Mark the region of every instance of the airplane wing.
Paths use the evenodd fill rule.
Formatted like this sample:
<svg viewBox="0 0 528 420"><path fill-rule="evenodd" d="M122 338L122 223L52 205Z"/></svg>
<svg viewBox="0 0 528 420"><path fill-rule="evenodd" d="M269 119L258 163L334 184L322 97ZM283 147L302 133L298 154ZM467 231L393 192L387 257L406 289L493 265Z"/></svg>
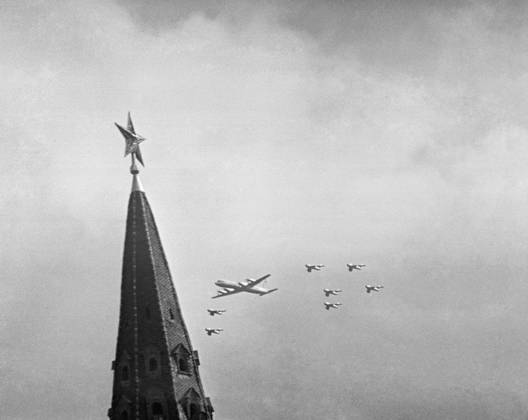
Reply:
<svg viewBox="0 0 528 420"><path fill-rule="evenodd" d="M212 297L212 299L218 298L234 294L239 293L244 290L238 289L232 289L234 290L226 291L222 291L222 293L220 293Z"/></svg>
<svg viewBox="0 0 528 420"><path fill-rule="evenodd" d="M260 283L272 275L270 274L268 274L258 279L254 280L248 280L248 282L246 285L246 287L250 287L250 288L255 286Z"/></svg>

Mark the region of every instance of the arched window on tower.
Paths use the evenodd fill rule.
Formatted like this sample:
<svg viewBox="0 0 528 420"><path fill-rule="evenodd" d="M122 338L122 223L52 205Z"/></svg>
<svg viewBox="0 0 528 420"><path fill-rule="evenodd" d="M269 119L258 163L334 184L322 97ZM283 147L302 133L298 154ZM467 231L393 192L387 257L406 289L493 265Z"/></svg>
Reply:
<svg viewBox="0 0 528 420"><path fill-rule="evenodd" d="M181 407L182 406L186 416L187 416L188 420L200 420L208 418L207 413L204 407L199 394L192 388L190 388L180 402Z"/></svg>
<svg viewBox="0 0 528 420"><path fill-rule="evenodd" d="M188 351L183 344L179 344L173 351L172 354L176 367L177 373L182 374L188 375L192 374L192 370L191 355L189 351Z"/></svg>
<svg viewBox="0 0 528 420"><path fill-rule="evenodd" d="M145 315L147 320L150 320L151 318L151 311L149 306L146 306L145 311Z"/></svg>
<svg viewBox="0 0 528 420"><path fill-rule="evenodd" d="M173 311L170 307L169 310L169 314L170 320L174 320L175 319Z"/></svg>
<svg viewBox="0 0 528 420"><path fill-rule="evenodd" d="M144 351L143 355L143 359L142 366L144 366L144 374L150 377L156 377L160 375L163 367L160 363L161 357L159 349L154 346L147 346Z"/></svg>
<svg viewBox="0 0 528 420"><path fill-rule="evenodd" d="M126 411L121 412L120 419L121 420L129 420L129 418L128 411L124 410Z"/></svg>
<svg viewBox="0 0 528 420"><path fill-rule="evenodd" d="M145 390L145 406L147 413L145 419L152 420L165 420L172 419L177 420L181 417L176 413L172 413L167 406L167 402L165 399L163 390L159 388L155 387L150 387Z"/></svg>

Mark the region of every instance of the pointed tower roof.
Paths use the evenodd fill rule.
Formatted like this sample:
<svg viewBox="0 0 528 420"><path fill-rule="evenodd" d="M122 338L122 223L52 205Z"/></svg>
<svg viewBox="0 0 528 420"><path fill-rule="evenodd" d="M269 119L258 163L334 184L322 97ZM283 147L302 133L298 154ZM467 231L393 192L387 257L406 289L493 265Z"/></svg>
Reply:
<svg viewBox="0 0 528 420"><path fill-rule="evenodd" d="M114 376L112 406L108 413L111 420L167 419L206 420L212 419L213 410L209 400L205 395L198 371L199 361L197 352L193 350L173 283L159 234L150 205L139 180L139 171L135 164L135 151L132 151L132 190L129 198L122 272L120 317L115 361L113 362Z"/></svg>

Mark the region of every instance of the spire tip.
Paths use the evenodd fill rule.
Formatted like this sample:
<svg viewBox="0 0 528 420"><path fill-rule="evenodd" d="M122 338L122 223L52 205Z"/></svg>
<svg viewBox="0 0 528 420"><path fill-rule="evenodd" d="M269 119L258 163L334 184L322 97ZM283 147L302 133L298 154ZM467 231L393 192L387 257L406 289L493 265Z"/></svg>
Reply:
<svg viewBox="0 0 528 420"><path fill-rule="evenodd" d="M132 188L131 192L140 191L140 192L144 192L144 190L141 182L137 173L134 173L133 176Z"/></svg>

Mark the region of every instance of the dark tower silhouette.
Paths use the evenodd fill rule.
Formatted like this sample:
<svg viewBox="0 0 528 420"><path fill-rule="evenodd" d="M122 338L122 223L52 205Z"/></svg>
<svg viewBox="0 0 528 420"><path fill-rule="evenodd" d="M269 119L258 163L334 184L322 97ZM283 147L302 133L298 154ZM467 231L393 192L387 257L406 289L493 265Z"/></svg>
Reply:
<svg viewBox="0 0 528 420"><path fill-rule="evenodd" d="M137 141L135 150L131 150L133 182L128 205L122 274L120 316L115 361L111 364L114 372L112 403L108 415L111 420L211 420L213 411L209 398L205 397L198 370L199 361L197 352L193 350L177 297L152 211L138 177L138 171L135 161L139 150ZM129 116L128 134L136 136Z"/></svg>

